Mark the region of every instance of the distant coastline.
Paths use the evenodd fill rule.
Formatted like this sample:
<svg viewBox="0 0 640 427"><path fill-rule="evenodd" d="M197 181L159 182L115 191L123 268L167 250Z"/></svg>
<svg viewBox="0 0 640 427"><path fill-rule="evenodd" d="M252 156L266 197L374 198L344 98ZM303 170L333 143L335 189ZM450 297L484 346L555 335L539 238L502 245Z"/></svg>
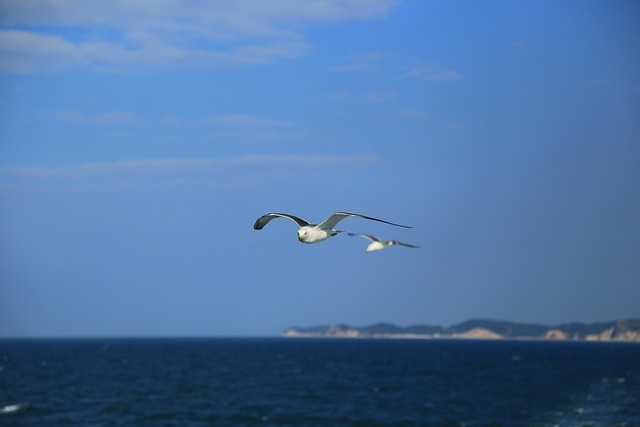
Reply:
<svg viewBox="0 0 640 427"><path fill-rule="evenodd" d="M624 342L640 342L640 319L631 319L594 323L585 323L575 322L553 326L481 319L472 319L446 328L441 326L419 325L403 327L388 323L380 323L363 327L356 327L342 324L307 327L291 327L282 334L286 337L297 338L369 338L392 339L528 339L556 341Z"/></svg>

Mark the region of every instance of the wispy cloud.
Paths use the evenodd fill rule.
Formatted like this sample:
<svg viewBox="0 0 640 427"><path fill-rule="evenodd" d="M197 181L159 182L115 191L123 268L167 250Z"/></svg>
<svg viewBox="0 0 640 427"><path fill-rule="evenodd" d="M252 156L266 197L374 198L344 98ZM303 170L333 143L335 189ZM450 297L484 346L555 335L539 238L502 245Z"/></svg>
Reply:
<svg viewBox="0 0 640 427"><path fill-rule="evenodd" d="M306 25L378 18L385 15L398 0L317 0L310 2L291 0L280 0L276 8L272 3L252 0L182 2L178 0L155 1L151 0L128 1L124 0L101 1L88 3L83 0L3 0L0 16L0 71L22 73L80 65L86 65L105 70L128 71L142 66L149 67L246 65L267 63L304 54L308 47L300 32Z"/></svg>
<svg viewBox="0 0 640 427"><path fill-rule="evenodd" d="M3 24L96 26L108 26L126 28L146 27L172 31L209 33L222 37L234 37L240 34L270 34L282 32L281 26L287 26L287 22L312 21L337 21L355 19L369 19L384 15L398 0L318 0L307 2L301 2L297 0L280 0L277 7L270 3L257 0L213 1L198 0L185 3L179 0L140 0L133 2L126 0L99 1L88 4L83 0L3 0L3 16L0 20Z"/></svg>
<svg viewBox="0 0 640 427"><path fill-rule="evenodd" d="M429 117L431 115L427 111L416 109L408 109L404 110L401 110L390 113L391 118L412 120L417 119L424 119Z"/></svg>
<svg viewBox="0 0 640 427"><path fill-rule="evenodd" d="M237 114L235 115L222 115L195 121L194 124L198 126L202 126L210 128L209 136L213 139L234 142L262 142L287 141L299 139L303 139L307 136L307 132L300 126L294 122L290 121L246 115Z"/></svg>
<svg viewBox="0 0 640 427"><path fill-rule="evenodd" d="M397 97L399 93L392 91L368 91L363 93L359 100L360 103L365 104L378 104L385 103Z"/></svg>
<svg viewBox="0 0 640 427"><path fill-rule="evenodd" d="M77 124L98 125L104 125L125 124L130 125L151 123L178 126L220 127L229 128L276 128L297 127L298 125L292 121L245 114L224 114L201 119L196 119L186 120L179 117L173 116L157 120L142 117L137 114L126 111L110 111L90 113L90 114L72 110L70 111L46 112L39 113L40 116L48 119L57 121Z"/></svg>
<svg viewBox="0 0 640 427"><path fill-rule="evenodd" d="M219 46L217 50L176 45L164 40L147 38L145 42L132 43L125 40L74 43L60 36L49 35L22 31L0 30L0 71L14 73L31 73L80 65L88 65L100 70L114 72L128 72L140 67L163 68L177 66L238 66L270 63L279 59L295 57L303 54L307 49L307 44L299 40L273 40L233 46Z"/></svg>
<svg viewBox="0 0 640 427"><path fill-rule="evenodd" d="M374 69L379 66L380 62L385 58L385 55L377 52L373 52L363 55L361 55L344 64L333 67L330 68L330 71L342 73L359 72L370 71Z"/></svg>
<svg viewBox="0 0 640 427"><path fill-rule="evenodd" d="M462 75L456 70L444 70L442 71L434 72L427 75L427 80L438 81L453 81L462 79Z"/></svg>
<svg viewBox="0 0 640 427"><path fill-rule="evenodd" d="M73 111L65 111L54 114L54 119L58 121L76 124L93 125L138 125L146 123L146 121L137 115L129 112L120 111L106 112L89 115Z"/></svg>
<svg viewBox="0 0 640 427"><path fill-rule="evenodd" d="M373 157L369 156L306 155L260 155L256 154L229 158L180 158L158 159L127 160L99 163L89 163L71 166L55 167L46 166L40 167L6 167L0 168L0 176L33 177L85 177L109 174L135 173L140 174L169 174L179 172L219 171L231 168L250 167L260 166L265 167L332 167L344 165L368 165L373 161Z"/></svg>
<svg viewBox="0 0 640 427"><path fill-rule="evenodd" d="M241 114L231 114L227 115L221 115L193 122L198 125L220 126L237 127L249 127L254 128L258 127L262 128L267 127L273 128L286 127L293 127L297 125L294 122L267 118Z"/></svg>
<svg viewBox="0 0 640 427"><path fill-rule="evenodd" d="M274 143L286 141L301 141L308 137L308 133L301 129L296 128L290 129L257 128L253 129L241 128L243 129L220 129L212 130L208 135L209 139L232 143Z"/></svg>
<svg viewBox="0 0 640 427"><path fill-rule="evenodd" d="M174 116L158 119L143 117L127 111L112 111L89 113L84 113L76 111L61 111L57 112L39 112L36 117L72 125L115 127L135 126L176 127L181 127L185 129L199 129L199 132L207 134L206 138L223 141L248 143L253 142L289 141L297 139L303 139L308 136L308 132L300 125L293 121L242 114L230 114L214 116L202 119L186 119Z"/></svg>
<svg viewBox="0 0 640 427"><path fill-rule="evenodd" d="M187 182L192 179L235 179L246 175L261 176L275 171L284 175L304 175L310 173L345 170L345 168L365 168L377 163L377 157L370 155L327 155L319 154L297 155L268 155L254 154L227 158L176 158L154 159L122 160L110 162L90 163L57 167L51 166L21 166L0 168L0 191L34 188L73 188L90 186L90 188L111 186L118 189L135 187L135 183L143 181L160 183L182 181Z"/></svg>
<svg viewBox="0 0 640 427"><path fill-rule="evenodd" d="M381 104L386 103L398 97L398 93L394 91L378 91L372 90L358 93L346 92L347 91L338 92L334 92L327 95L329 99L334 101L355 104L362 104L366 105L375 104Z"/></svg>
<svg viewBox="0 0 640 427"><path fill-rule="evenodd" d="M443 82L461 80L463 77L459 71L451 69L437 69L414 67L403 73L400 77L404 79L423 79L433 81L439 81Z"/></svg>
<svg viewBox="0 0 640 427"><path fill-rule="evenodd" d="M83 51L83 47L74 45L62 37L31 32L10 30L0 30L0 71L15 73L30 73L42 69L53 69L87 63L88 59Z"/></svg>

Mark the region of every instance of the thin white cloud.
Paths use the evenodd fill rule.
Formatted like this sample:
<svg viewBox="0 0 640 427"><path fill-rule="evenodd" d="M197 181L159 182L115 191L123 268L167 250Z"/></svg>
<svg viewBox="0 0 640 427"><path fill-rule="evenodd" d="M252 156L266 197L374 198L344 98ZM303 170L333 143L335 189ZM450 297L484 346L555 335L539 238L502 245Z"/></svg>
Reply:
<svg viewBox="0 0 640 427"><path fill-rule="evenodd" d="M80 47L73 44L61 37L22 31L0 30L0 71L15 73L30 73L42 69L53 69L71 65L86 63L86 59L82 52Z"/></svg>
<svg viewBox="0 0 640 427"><path fill-rule="evenodd" d="M427 68L415 67L411 68L401 75L400 78L407 79L421 79L433 81L442 81L440 82L461 80L463 77L459 71L450 69L448 70L439 70Z"/></svg>
<svg viewBox="0 0 640 427"><path fill-rule="evenodd" d="M215 116L203 119L189 120L173 116L158 119L142 117L134 113L123 111L112 111L92 113L84 113L76 111L61 111L57 112L39 112L37 117L72 125L126 127L152 125L158 127L181 127L187 129L202 128L198 131L206 133L209 139L218 141L247 143L303 140L308 136L308 132L300 125L293 121L242 114L229 114Z"/></svg>
<svg viewBox="0 0 640 427"><path fill-rule="evenodd" d="M420 68L416 67L408 70L401 75L401 78L409 79L422 77L425 75L426 71L424 68Z"/></svg>
<svg viewBox="0 0 640 427"><path fill-rule="evenodd" d="M405 110L401 110L390 113L390 116L397 119L408 119L406 120L423 119L427 118L431 115L427 111L416 109L409 109Z"/></svg>
<svg viewBox="0 0 640 427"><path fill-rule="evenodd" d="M211 131L207 136L212 140L233 143L256 143L292 141L301 141L308 137L308 133L300 129L282 129L260 128L251 129L249 128L237 128L239 129L217 130Z"/></svg>
<svg viewBox="0 0 640 427"><path fill-rule="evenodd" d="M182 158L127 160L102 163L90 163L59 167L43 166L0 167L0 193L9 194L28 193L71 193L137 191L148 189L171 189L189 187L221 188L242 187L281 180L300 182L319 175L336 178L353 170L362 170L370 167L378 161L374 155L247 155L231 158Z"/></svg>
<svg viewBox="0 0 640 427"><path fill-rule="evenodd" d="M248 43L237 46L223 46L215 50L175 45L159 41L131 45L125 42L107 41L80 43L72 43L60 36L49 35L23 31L0 30L0 71L14 73L33 73L44 70L51 70L80 65L89 65L97 69L113 72L128 72L142 66L147 67L163 68L175 66L210 66L253 65L269 63L279 59L295 57L303 54L307 49L306 43L298 40L277 40Z"/></svg>
<svg viewBox="0 0 640 427"><path fill-rule="evenodd" d="M129 112L119 111L107 112L88 115L74 111L66 111L55 114L55 120L65 122L76 124L93 125L137 125L144 124L145 120L135 114Z"/></svg>
<svg viewBox="0 0 640 427"><path fill-rule="evenodd" d="M291 121L239 114L229 114L211 117L203 120L197 120L193 122L194 125L206 127L211 129L209 137L214 140L223 140L223 141L247 143L256 142L269 142L301 140L307 136L307 132L300 126L296 123Z"/></svg>
<svg viewBox="0 0 640 427"><path fill-rule="evenodd" d="M444 70L442 71L434 72L427 75L426 78L433 81L453 81L462 79L462 75L458 71L454 70Z"/></svg>
<svg viewBox="0 0 640 427"><path fill-rule="evenodd" d="M84 0L4 0L0 8L0 24L4 27L0 34L0 71L22 73L80 65L88 65L100 69L125 72L142 66L149 67L246 65L269 63L280 59L300 56L309 49L301 34L306 25L317 23L329 23L360 19L371 19L384 16L397 1L393 0L280 0L276 3L259 0L220 0L183 2L179 0L140 0L136 1L118 0L88 2Z"/></svg>
<svg viewBox="0 0 640 427"><path fill-rule="evenodd" d="M228 115L221 115L202 120L197 121L194 123L200 125L221 126L244 127L249 127L253 128L258 127L287 127L296 126L293 122L241 114L230 114Z"/></svg>
<svg viewBox="0 0 640 427"><path fill-rule="evenodd" d="M0 168L0 178L48 178L74 178L119 177L135 175L153 176L164 175L175 175L209 173L218 173L247 168L255 172L255 168L282 170L284 168L294 171L298 171L306 169L332 169L342 167L368 167L377 161L375 156L367 155L344 156L338 155L265 155L256 154L227 158L179 158L157 159L126 160L98 163L90 163L60 167L44 166L32 166L6 167Z"/></svg>
<svg viewBox="0 0 640 427"><path fill-rule="evenodd" d="M349 62L339 66L331 67L330 71L341 73L364 72L373 70L377 68L382 60L385 58L385 55L377 52L372 52L358 57Z"/></svg>
<svg viewBox="0 0 640 427"><path fill-rule="evenodd" d="M160 124L175 126L175 125L232 128L291 128L299 126L294 122L290 121L256 116L244 114L225 114L202 119L190 120L188 121L178 117L172 116L156 121ZM105 125L124 124L131 125L148 123L152 123L153 120L146 119L134 113L123 111L110 111L87 114L76 111L61 111L53 113L40 113L41 116L58 121L78 124L99 125Z"/></svg>
<svg viewBox="0 0 640 427"><path fill-rule="evenodd" d="M186 2L179 0L136 0L107 0L88 2L84 0L3 0L1 23L7 25L17 24L38 25L103 26L121 28L143 27L161 29L168 32L172 31L223 34L228 33L230 37L249 34L280 34L283 30L279 27L307 22L331 22L355 19L368 19L383 16L398 0L316 0L310 1L288 0L278 0L277 4L260 0L197 0Z"/></svg>
<svg viewBox="0 0 640 427"><path fill-rule="evenodd" d="M381 104L386 103L398 97L398 93L394 91L377 91L373 90L371 91L366 91L359 93L353 93L344 91L342 92L334 92L327 95L328 98L334 101L339 102L353 104L363 104L367 105L376 104Z"/></svg>
<svg viewBox="0 0 640 427"><path fill-rule="evenodd" d="M379 104L388 102L398 96L398 92L388 91L368 91L363 93L358 102L365 104Z"/></svg>

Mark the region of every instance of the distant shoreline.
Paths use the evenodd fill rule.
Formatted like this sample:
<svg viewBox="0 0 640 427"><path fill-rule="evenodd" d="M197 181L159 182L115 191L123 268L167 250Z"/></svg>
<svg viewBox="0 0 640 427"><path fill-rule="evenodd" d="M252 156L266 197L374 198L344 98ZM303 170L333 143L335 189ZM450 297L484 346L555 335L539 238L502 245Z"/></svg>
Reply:
<svg viewBox="0 0 640 427"><path fill-rule="evenodd" d="M285 338L346 338L359 339L363 338L382 339L452 339L561 341L592 342L640 342L640 319L631 319L589 324L575 322L556 326L551 326L479 319L474 319L446 328L439 326L419 325L407 327L401 327L388 323L380 323L363 327L355 327L347 325L317 326L305 328L295 327L288 328L283 334Z"/></svg>
<svg viewBox="0 0 640 427"><path fill-rule="evenodd" d="M640 344L640 340L611 340L573 339L549 339L542 337L508 337L486 338L463 337L453 336L430 336L424 335L412 336L396 335L378 336L356 337L349 337L317 335L290 335L284 332L280 337L284 339L290 339L294 340L298 339L359 340L386 340L390 341L397 340L434 341L484 341L491 342L495 341L512 342L534 342L581 343L622 344Z"/></svg>

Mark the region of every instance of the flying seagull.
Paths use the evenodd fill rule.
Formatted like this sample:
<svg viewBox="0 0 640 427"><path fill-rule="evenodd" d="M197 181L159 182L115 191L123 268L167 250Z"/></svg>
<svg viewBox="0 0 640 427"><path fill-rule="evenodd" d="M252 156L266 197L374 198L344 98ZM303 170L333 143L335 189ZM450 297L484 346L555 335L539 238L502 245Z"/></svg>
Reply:
<svg viewBox="0 0 640 427"><path fill-rule="evenodd" d="M380 250L384 249L393 245L400 245L413 248L418 248L418 246L413 245L405 243L395 240L381 240L373 236L365 234L355 233L348 233L348 235L362 237L373 242L369 244L365 251L368 252Z"/></svg>
<svg viewBox="0 0 640 427"><path fill-rule="evenodd" d="M336 224L346 218L351 216L380 222L404 228L411 228L411 227L393 223L359 214L343 212L336 212L319 224L311 224L307 221L292 215L279 213L269 213L258 218L254 225L254 230L260 230L269 222L275 218L287 218L295 222L300 227L298 231L298 241L309 244L323 241L343 231L341 230L333 230Z"/></svg>

